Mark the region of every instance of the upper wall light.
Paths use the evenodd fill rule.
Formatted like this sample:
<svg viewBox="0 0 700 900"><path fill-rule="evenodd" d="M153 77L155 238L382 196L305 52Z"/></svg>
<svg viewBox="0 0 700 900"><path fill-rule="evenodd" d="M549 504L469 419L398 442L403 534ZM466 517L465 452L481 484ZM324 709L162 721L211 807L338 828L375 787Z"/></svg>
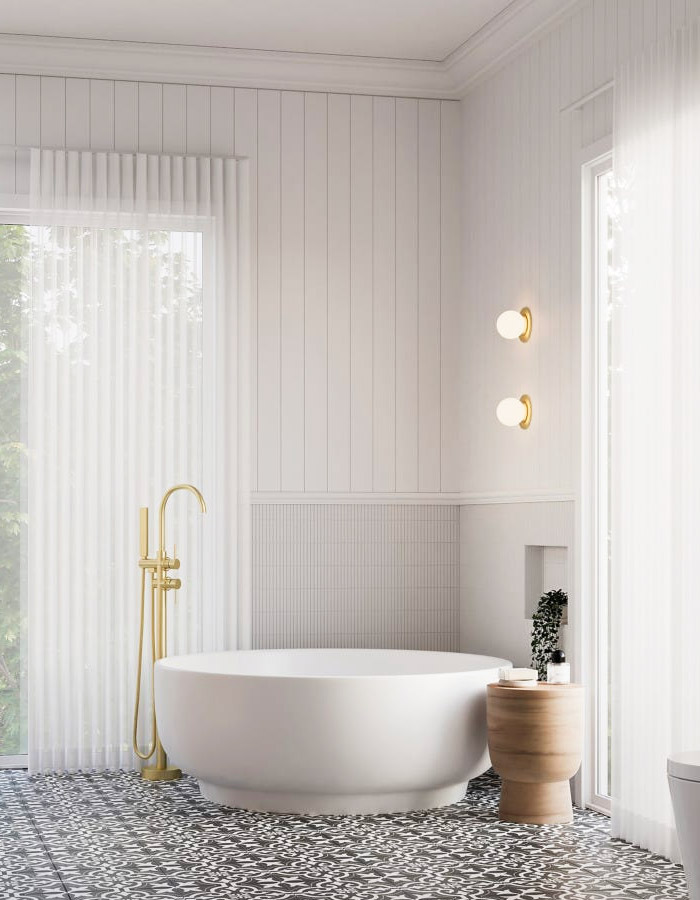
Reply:
<svg viewBox="0 0 700 900"><path fill-rule="evenodd" d="M523 342L527 342L531 336L532 330L532 315L531 310L527 307L523 307L519 312L516 310L507 310L499 315L496 322L496 327L499 334L506 339L513 340L517 338Z"/></svg>
<svg viewBox="0 0 700 900"><path fill-rule="evenodd" d="M532 403L529 395L524 394L519 398L511 397L501 400L497 407L496 412L497 417L501 424L511 427L518 425L524 429L529 428L532 420Z"/></svg>

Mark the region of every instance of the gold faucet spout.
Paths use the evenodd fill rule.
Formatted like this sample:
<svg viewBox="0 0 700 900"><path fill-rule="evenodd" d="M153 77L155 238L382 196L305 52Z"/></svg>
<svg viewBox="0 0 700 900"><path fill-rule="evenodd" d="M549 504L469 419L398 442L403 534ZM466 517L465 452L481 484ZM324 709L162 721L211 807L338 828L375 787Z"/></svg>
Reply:
<svg viewBox="0 0 700 900"><path fill-rule="evenodd" d="M206 513L206 503L200 491L194 485L183 483L169 488L165 493L160 504L159 523L159 534L160 544L159 549L162 558L165 554L165 513L166 505L171 495L176 492L182 490L186 490L195 495L199 502L202 513Z"/></svg>

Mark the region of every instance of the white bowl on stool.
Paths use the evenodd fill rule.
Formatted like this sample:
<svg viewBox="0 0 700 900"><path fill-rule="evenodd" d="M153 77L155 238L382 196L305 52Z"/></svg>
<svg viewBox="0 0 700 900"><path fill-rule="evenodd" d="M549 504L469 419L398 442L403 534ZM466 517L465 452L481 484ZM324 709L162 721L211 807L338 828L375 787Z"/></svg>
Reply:
<svg viewBox="0 0 700 900"><path fill-rule="evenodd" d="M673 754L668 758L667 767L668 778L681 855L688 884L690 900L700 900L700 750Z"/></svg>

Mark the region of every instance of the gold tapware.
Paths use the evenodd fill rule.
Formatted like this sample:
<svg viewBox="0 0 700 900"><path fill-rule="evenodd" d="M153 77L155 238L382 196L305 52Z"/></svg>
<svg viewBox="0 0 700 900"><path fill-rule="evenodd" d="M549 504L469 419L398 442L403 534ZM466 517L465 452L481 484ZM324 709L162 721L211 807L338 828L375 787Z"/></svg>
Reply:
<svg viewBox="0 0 700 900"><path fill-rule="evenodd" d="M158 735L154 691L154 675L155 663L167 655L167 595L169 591L177 591L181 586L181 579L170 577L169 572L180 568L180 563L174 548L172 558L165 551L165 512L167 503L171 495L180 490L190 491L198 499L202 512L206 512L206 504L200 491L191 484L180 484L167 489L161 501L159 515L159 541L157 555L149 558L149 507L140 508L140 552L139 565L141 572L141 600L136 691L132 739L134 752L143 761L149 760L155 752L155 765L143 767L141 773L145 779L153 781L174 780L181 777L181 769L168 764L167 756ZM148 572L151 576L150 595L151 641L151 739L145 751L140 750L137 739L143 656L143 644L146 609L146 577Z"/></svg>

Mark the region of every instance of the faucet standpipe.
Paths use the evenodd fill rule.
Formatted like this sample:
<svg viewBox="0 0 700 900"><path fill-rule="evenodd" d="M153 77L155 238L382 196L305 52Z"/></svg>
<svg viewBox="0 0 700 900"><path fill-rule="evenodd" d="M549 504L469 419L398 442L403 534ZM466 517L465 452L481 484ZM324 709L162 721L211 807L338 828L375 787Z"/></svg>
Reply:
<svg viewBox="0 0 700 900"><path fill-rule="evenodd" d="M136 693L133 728L133 747L137 756L144 761L156 754L155 765L142 767L141 776L152 781L174 780L182 776L181 769L168 764L167 757L158 734L155 710L155 698L153 692L155 663L167 655L167 592L180 590L182 584L181 579L169 577L169 572L181 568L174 546L172 559L165 551L165 511L168 499L175 491L186 490L197 496L202 512L206 512L206 504L200 491L191 484L181 484L168 489L161 500L159 515L159 550L153 559L148 554L148 507L140 509L140 553L139 566L141 570L141 608ZM146 575L149 571L151 575L151 681L152 695L151 700L152 738L146 752L141 752L138 746L137 737L142 665L145 610L145 595Z"/></svg>

